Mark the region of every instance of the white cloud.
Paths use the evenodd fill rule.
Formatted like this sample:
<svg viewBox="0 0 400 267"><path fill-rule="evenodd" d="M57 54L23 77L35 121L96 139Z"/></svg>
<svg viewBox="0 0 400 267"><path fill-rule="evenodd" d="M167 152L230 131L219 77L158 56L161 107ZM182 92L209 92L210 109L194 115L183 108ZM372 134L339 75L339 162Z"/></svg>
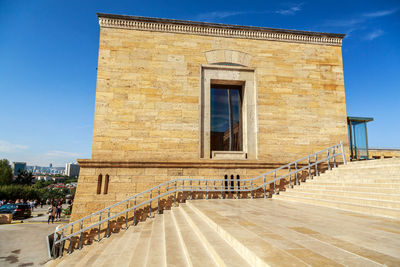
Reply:
<svg viewBox="0 0 400 267"><path fill-rule="evenodd" d="M45 153L45 156L52 157L79 157L80 155L79 153L71 152L62 151L56 150L52 150L54 151L49 151Z"/></svg>
<svg viewBox="0 0 400 267"><path fill-rule="evenodd" d="M303 3L298 3L300 4L294 4L289 7L285 9L282 9L275 11L275 13L283 15L293 15L298 12L302 10Z"/></svg>
<svg viewBox="0 0 400 267"><path fill-rule="evenodd" d="M327 20L324 25L326 26L333 27L352 27L361 24L367 20L363 18L354 18L352 19L347 19L331 20Z"/></svg>
<svg viewBox="0 0 400 267"><path fill-rule="evenodd" d="M397 12L398 9L397 8L395 9L379 11L368 13L363 14L364 17L372 18L381 17L393 14L393 13Z"/></svg>
<svg viewBox="0 0 400 267"><path fill-rule="evenodd" d="M29 148L28 146L19 144L13 144L3 140L0 140L0 152L9 153L16 152L18 150L24 150Z"/></svg>
<svg viewBox="0 0 400 267"><path fill-rule="evenodd" d="M367 34L365 37L366 40L372 40L377 38L383 35L384 33L385 32L380 29L376 30L375 30Z"/></svg>
<svg viewBox="0 0 400 267"><path fill-rule="evenodd" d="M216 12L211 12L199 14L200 15L195 16L195 20L206 21L213 21L229 17L249 13L249 12L230 11L214 11Z"/></svg>

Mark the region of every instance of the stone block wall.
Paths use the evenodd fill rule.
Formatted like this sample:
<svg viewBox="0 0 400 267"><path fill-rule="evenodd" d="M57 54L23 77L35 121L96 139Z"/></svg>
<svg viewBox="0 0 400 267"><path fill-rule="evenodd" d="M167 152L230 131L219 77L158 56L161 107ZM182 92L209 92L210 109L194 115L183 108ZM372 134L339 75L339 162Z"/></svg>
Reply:
<svg viewBox="0 0 400 267"><path fill-rule="evenodd" d="M123 18L115 24L114 18L105 16L101 20L92 159L79 160L81 170L71 220L76 219L166 181L179 177L208 178L222 178L226 174L240 175L241 179L254 177L279 166L343 141L346 151L348 151L347 121L341 48L341 41L322 34L298 32L279 34L262 29L231 29L208 24L196 25L159 20L152 22L142 18ZM251 124L255 126L255 155L250 159L223 161L201 158L202 96L203 81L202 67L222 62L246 67L253 72L255 106ZM110 176L108 194L96 194L98 174ZM272 38L257 38L264 35ZM177 168L176 163L185 163ZM188 27L193 30L185 32Z"/></svg>

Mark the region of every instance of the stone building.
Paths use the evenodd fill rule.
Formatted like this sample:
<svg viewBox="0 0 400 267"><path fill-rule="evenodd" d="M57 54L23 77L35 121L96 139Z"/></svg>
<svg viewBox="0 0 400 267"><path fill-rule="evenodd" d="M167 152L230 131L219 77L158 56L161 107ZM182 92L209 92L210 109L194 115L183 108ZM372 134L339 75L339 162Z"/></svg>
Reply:
<svg viewBox="0 0 400 267"><path fill-rule="evenodd" d="M347 149L348 145L347 121L341 47L344 34L337 34L277 29L128 16L99 14L100 34L92 159L79 159L80 175L74 205L72 221L170 179L186 177L195 178L222 178L226 175L244 178L251 178L281 165L343 141Z"/></svg>

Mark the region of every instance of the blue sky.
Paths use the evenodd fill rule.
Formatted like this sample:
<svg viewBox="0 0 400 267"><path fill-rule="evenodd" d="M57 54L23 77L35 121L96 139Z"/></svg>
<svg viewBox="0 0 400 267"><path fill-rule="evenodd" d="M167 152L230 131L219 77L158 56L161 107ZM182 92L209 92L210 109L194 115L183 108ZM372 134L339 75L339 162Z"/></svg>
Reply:
<svg viewBox="0 0 400 267"><path fill-rule="evenodd" d="M91 157L99 30L96 12L156 17L258 26L339 33L347 33L343 46L343 55L347 109L348 115L372 117L376 120L368 124L369 147L400 147L400 1L394 1L214 1L106 1L58 0L36 1L0 0L0 158L7 158L11 161L26 161L31 164L63 166L67 162Z"/></svg>

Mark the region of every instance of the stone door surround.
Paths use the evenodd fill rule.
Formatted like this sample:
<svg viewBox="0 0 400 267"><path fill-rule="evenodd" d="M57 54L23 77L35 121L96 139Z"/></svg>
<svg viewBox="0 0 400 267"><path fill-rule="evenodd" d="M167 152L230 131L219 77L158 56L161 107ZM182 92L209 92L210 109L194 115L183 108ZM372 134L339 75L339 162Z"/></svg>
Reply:
<svg viewBox="0 0 400 267"><path fill-rule="evenodd" d="M243 89L242 117L243 129L243 149L242 153L231 153L231 151L225 151L228 153L212 153L216 155L215 159L230 159L234 160L241 159L257 159L257 124L256 101L257 97L255 78L255 68L240 66L214 65L201 65L201 95L200 132L201 139L200 146L200 157L206 159L212 158L210 149L211 125L211 100L210 98L211 84L226 85L241 85Z"/></svg>

